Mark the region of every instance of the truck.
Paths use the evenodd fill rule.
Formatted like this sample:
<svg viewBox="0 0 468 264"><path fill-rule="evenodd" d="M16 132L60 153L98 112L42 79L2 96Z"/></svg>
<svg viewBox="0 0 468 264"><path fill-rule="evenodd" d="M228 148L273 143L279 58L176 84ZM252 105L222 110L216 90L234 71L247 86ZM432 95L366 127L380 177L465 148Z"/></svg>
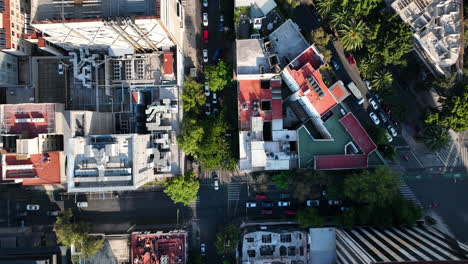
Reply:
<svg viewBox="0 0 468 264"><path fill-rule="evenodd" d="M355 82L350 82L347 86L348 88L357 100L357 103L360 105L364 103L364 99L361 93L357 87L354 83Z"/></svg>

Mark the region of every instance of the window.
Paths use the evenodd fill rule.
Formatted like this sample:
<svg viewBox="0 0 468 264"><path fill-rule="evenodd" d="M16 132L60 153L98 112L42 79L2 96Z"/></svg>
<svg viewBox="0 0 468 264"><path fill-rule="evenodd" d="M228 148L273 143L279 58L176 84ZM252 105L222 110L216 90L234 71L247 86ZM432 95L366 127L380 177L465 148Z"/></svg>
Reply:
<svg viewBox="0 0 468 264"><path fill-rule="evenodd" d="M248 256L252 258L255 257L256 253L256 251L254 250L247 250L247 252Z"/></svg>
<svg viewBox="0 0 468 264"><path fill-rule="evenodd" d="M288 256L295 256L296 254L296 248L293 246L289 246L288 249Z"/></svg>
<svg viewBox="0 0 468 264"><path fill-rule="evenodd" d="M15 36L15 32L13 30L12 32L12 36Z"/></svg>
<svg viewBox="0 0 468 264"><path fill-rule="evenodd" d="M245 239L247 240L245 241L250 242L254 242L254 238L250 237L249 237Z"/></svg>
<svg viewBox="0 0 468 264"><path fill-rule="evenodd" d="M287 254L287 248L285 246L281 246L279 249L280 256L286 256Z"/></svg>
<svg viewBox="0 0 468 264"><path fill-rule="evenodd" d="M180 17L180 5L177 1L177 3L176 10L177 8L176 12L177 10L177 16Z"/></svg>
<svg viewBox="0 0 468 264"><path fill-rule="evenodd" d="M263 100L262 102L261 100L261 108L264 112L265 111L273 109L271 107L271 101L267 100Z"/></svg>
<svg viewBox="0 0 468 264"><path fill-rule="evenodd" d="M262 243L271 243L271 234L267 235L262 235Z"/></svg>
<svg viewBox="0 0 468 264"><path fill-rule="evenodd" d="M280 241L283 243L290 243L292 239L291 238L291 234L281 234L280 237Z"/></svg>

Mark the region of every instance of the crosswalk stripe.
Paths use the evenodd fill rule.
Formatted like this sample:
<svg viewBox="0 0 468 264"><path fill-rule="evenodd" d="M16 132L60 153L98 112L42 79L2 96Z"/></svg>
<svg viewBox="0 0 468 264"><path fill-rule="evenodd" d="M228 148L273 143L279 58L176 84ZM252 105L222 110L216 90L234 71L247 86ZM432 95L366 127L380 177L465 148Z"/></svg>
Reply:
<svg viewBox="0 0 468 264"><path fill-rule="evenodd" d="M404 181L405 180L400 179L400 184L399 191L402 196L407 200L411 201L416 205L420 207L422 207L422 205L418 198L411 189Z"/></svg>

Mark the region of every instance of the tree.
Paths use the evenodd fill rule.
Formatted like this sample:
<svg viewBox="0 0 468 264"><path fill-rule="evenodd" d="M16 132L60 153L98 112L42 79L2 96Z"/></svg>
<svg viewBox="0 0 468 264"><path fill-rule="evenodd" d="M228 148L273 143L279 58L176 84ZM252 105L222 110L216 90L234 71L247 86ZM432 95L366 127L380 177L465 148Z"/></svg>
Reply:
<svg viewBox="0 0 468 264"><path fill-rule="evenodd" d="M197 120L187 116L183 119L181 127L182 134L178 138L177 142L182 151L189 155L195 156L198 152L201 146L202 146L203 138L205 134L205 130L203 126L203 122Z"/></svg>
<svg viewBox="0 0 468 264"><path fill-rule="evenodd" d="M364 43L367 28L365 24L362 19L358 21L355 19L351 19L349 24L343 24L342 29L338 30L340 42L345 50L354 50L362 48Z"/></svg>
<svg viewBox="0 0 468 264"><path fill-rule="evenodd" d="M390 169L385 167L380 167L373 170L364 170L359 173L355 173L345 179L344 184L344 194L349 198L356 202L378 206L382 206L388 203L397 192L399 185L398 175Z"/></svg>
<svg viewBox="0 0 468 264"><path fill-rule="evenodd" d="M181 202L185 205L187 205L192 202L193 202L197 199L197 195L199 188L199 182L195 178L195 174L191 171L182 176L175 176L170 180L164 183L165 188L164 193L170 197L173 201L175 203Z"/></svg>
<svg viewBox="0 0 468 264"><path fill-rule="evenodd" d="M287 4L289 5L291 9L293 9L300 5L301 4L299 0L286 0Z"/></svg>
<svg viewBox="0 0 468 264"><path fill-rule="evenodd" d="M395 158L396 152L397 150L395 146L390 144L383 144L378 146L379 151L383 154L384 158L388 159L393 160L394 156Z"/></svg>
<svg viewBox="0 0 468 264"><path fill-rule="evenodd" d="M450 135L447 128L442 126L434 125L429 125L424 128L424 129L422 133L422 138L423 136L424 143L429 150L433 151L437 151L441 150L449 144L451 139Z"/></svg>
<svg viewBox="0 0 468 264"><path fill-rule="evenodd" d="M90 229L89 224L82 222L72 222L73 215L72 211L69 209L64 211L62 215L58 216L54 225L53 229L57 237L57 241L65 246L70 247L73 245L76 247L77 251L81 252L82 256L86 259L88 259L97 253L103 246L104 240L88 235Z"/></svg>
<svg viewBox="0 0 468 264"><path fill-rule="evenodd" d="M329 61L331 59L332 55L331 51L326 47L331 39L330 35L326 34L322 27L318 29L311 32L310 37L311 42L315 44L318 49L322 54L325 60L325 61Z"/></svg>
<svg viewBox="0 0 468 264"><path fill-rule="evenodd" d="M464 92L461 96L453 96L447 99L443 103L442 110L440 111L429 114L425 121L425 123L429 125L433 125L444 126L458 132L464 131L468 129L468 111L465 110L468 109L468 92Z"/></svg>
<svg viewBox="0 0 468 264"><path fill-rule="evenodd" d="M317 2L316 6L318 11L320 15L326 17L333 9L336 5L337 4L337 0L321 0Z"/></svg>
<svg viewBox="0 0 468 264"><path fill-rule="evenodd" d="M378 4L382 2L382 0L343 0L341 5L345 8L350 8L353 12L355 17L366 16L370 13L371 10L378 6Z"/></svg>
<svg viewBox="0 0 468 264"><path fill-rule="evenodd" d="M350 208L349 210L344 212L340 215L338 217L336 222L338 227L347 227L349 228L354 226L355 224L356 214L357 214L355 209L354 208Z"/></svg>
<svg viewBox="0 0 468 264"><path fill-rule="evenodd" d="M378 57L370 53L367 53L360 61L359 68L361 72L361 73L365 78L369 78L369 79L373 77L374 73L382 69L382 64L380 63Z"/></svg>
<svg viewBox="0 0 468 264"><path fill-rule="evenodd" d="M289 180L290 172L286 171L283 171L282 173L276 174L272 177L272 181L274 182L277 188L282 189L288 189L289 184Z"/></svg>
<svg viewBox="0 0 468 264"><path fill-rule="evenodd" d="M330 24L333 28L337 29L341 29L343 25L344 25L349 22L352 18L352 16L349 9L345 8L341 8L340 10L331 14Z"/></svg>
<svg viewBox="0 0 468 264"><path fill-rule="evenodd" d="M382 71L375 72L372 79L372 87L380 91L386 89L391 88L393 81L393 77L391 73L387 70L380 70Z"/></svg>
<svg viewBox="0 0 468 264"><path fill-rule="evenodd" d="M393 221L393 226L397 226L405 224L413 224L422 217L422 210L418 207L412 202L407 200L400 195L396 195L392 201Z"/></svg>
<svg viewBox="0 0 468 264"><path fill-rule="evenodd" d="M373 126L368 130L369 134L369 135L372 139L377 145L386 144L388 143L387 139L385 135L386 131L385 129L379 126Z"/></svg>
<svg viewBox="0 0 468 264"><path fill-rule="evenodd" d="M237 247L240 240L240 231L239 227L233 224L230 224L225 227L225 229L217 234L216 244L215 244L217 251L218 255L223 255L225 251L235 252Z"/></svg>
<svg viewBox="0 0 468 264"><path fill-rule="evenodd" d="M224 89L232 80L232 69L231 65L228 64L221 60L216 64L217 65L211 64L206 67L205 74L205 76L208 81L208 85L210 90L214 92L220 91Z"/></svg>
<svg viewBox="0 0 468 264"><path fill-rule="evenodd" d="M320 185L330 185L331 181L330 175L325 174L323 171L314 171L310 171L306 174L296 173L290 177L292 188L292 196L302 202L304 202L307 198L319 195L320 193Z"/></svg>
<svg viewBox="0 0 468 264"><path fill-rule="evenodd" d="M296 220L300 227L305 228L312 228L321 227L323 224L323 220L321 216L319 214L318 209L314 208L307 208L305 209L297 211Z"/></svg>
<svg viewBox="0 0 468 264"><path fill-rule="evenodd" d="M186 75L184 83L184 87L181 98L182 98L182 102L183 108L186 113L192 111L198 113L206 103L206 97L204 93L203 84L199 83L191 77L187 76Z"/></svg>

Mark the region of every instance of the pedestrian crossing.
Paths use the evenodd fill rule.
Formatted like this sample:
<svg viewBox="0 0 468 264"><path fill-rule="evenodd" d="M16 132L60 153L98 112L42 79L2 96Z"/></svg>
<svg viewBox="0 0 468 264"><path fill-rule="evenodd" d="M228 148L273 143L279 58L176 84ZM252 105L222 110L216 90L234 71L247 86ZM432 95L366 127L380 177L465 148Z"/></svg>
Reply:
<svg viewBox="0 0 468 264"><path fill-rule="evenodd" d="M450 145L438 152L437 153L438 156L443 163L445 167L453 168L456 167L464 167L466 163L467 165L468 163L468 151L466 147L462 145L458 146L457 145L456 143L451 143Z"/></svg>
<svg viewBox="0 0 468 264"><path fill-rule="evenodd" d="M400 165L406 169L422 169L423 167L421 163L414 153L411 151L398 151L398 157Z"/></svg>
<svg viewBox="0 0 468 264"><path fill-rule="evenodd" d="M400 185L399 190L402 196L407 200L411 201L417 206L422 208L423 207L421 203L417 197L413 192L409 186L401 179L400 180Z"/></svg>
<svg viewBox="0 0 468 264"><path fill-rule="evenodd" d="M197 207L200 203L200 196L197 195L196 200L190 203L189 206L192 207L196 208L196 205Z"/></svg>
<svg viewBox="0 0 468 264"><path fill-rule="evenodd" d="M228 187L228 201L235 201L239 200L239 197L241 188L241 184L237 183L232 183L227 185Z"/></svg>

